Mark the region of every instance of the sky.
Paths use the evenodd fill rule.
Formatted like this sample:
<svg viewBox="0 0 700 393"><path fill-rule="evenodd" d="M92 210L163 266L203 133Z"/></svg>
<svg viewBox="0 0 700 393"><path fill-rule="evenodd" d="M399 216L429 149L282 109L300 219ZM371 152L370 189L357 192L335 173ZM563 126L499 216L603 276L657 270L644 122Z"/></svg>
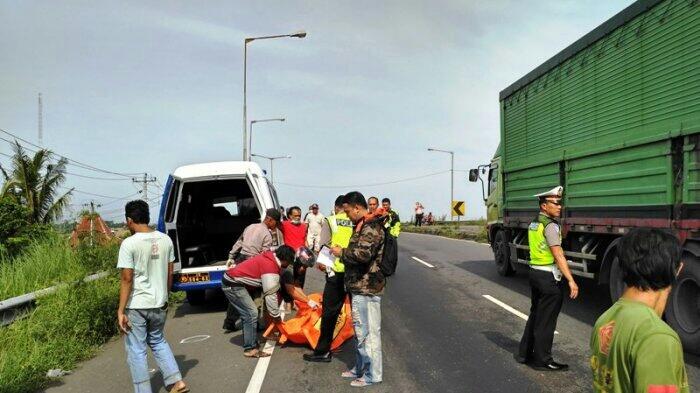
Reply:
<svg viewBox="0 0 700 393"><path fill-rule="evenodd" d="M275 161L274 180L283 206L317 204L327 213L337 195L357 189L367 196L389 197L404 221L408 219L417 200L436 216L448 213L450 198L450 155L426 151L429 147L455 151L454 199L466 201L466 218L485 217L480 184L467 182L467 169L489 162L499 142L499 92L628 5L631 0L481 1L215 1L41 1L3 0L0 9L0 128L38 144L37 93L43 95L43 146L71 159L116 173L147 173L159 180L148 188L155 222L161 185L178 165L242 159L243 38L306 31L308 37L255 41L248 47L248 120L285 117L287 121L255 124L252 152L269 156L292 155L291 159ZM75 215L85 203L94 200L105 218L123 222L123 202L139 196L140 185L125 176L107 174L69 165L65 187L75 187L71 208ZM0 139L0 153L11 154L11 146ZM260 160L261 167L269 171L269 161ZM10 160L0 154L0 165Z"/></svg>

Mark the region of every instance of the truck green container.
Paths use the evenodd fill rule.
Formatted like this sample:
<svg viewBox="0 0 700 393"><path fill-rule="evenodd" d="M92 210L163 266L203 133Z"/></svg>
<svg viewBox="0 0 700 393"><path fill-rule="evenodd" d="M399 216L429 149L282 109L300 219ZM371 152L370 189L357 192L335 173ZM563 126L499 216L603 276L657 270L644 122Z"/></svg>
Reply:
<svg viewBox="0 0 700 393"><path fill-rule="evenodd" d="M510 276L515 270L515 264L528 262L527 226L537 214L537 200L533 195L560 185L564 186L564 210L562 218L565 252L574 273L606 285L614 301L624 290L615 253L619 238L633 228L662 228L673 232L683 245L685 266L672 292L665 317L679 334L686 350L700 354L700 2L685 0L647 0L634 3L532 71L500 93L501 143L491 163L470 171L470 181L486 176L488 233L499 273Z"/></svg>

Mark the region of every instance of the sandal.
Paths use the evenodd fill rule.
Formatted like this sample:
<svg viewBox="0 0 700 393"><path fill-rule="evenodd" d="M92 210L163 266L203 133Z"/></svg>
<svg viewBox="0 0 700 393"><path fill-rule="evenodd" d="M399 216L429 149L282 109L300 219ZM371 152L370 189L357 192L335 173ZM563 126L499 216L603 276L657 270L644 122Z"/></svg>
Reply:
<svg viewBox="0 0 700 393"><path fill-rule="evenodd" d="M244 351L244 356L246 357L253 358L257 358L268 357L272 355L270 354L258 349L252 349L254 350Z"/></svg>
<svg viewBox="0 0 700 393"><path fill-rule="evenodd" d="M171 393L189 393L190 391L189 387L185 385L185 386L180 387L178 388L174 387L168 392Z"/></svg>

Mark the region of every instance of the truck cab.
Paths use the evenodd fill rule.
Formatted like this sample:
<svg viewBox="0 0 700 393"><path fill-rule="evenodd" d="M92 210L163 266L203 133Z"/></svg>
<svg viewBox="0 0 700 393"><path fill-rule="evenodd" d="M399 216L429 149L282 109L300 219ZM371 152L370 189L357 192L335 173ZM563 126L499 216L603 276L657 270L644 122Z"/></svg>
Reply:
<svg viewBox="0 0 700 393"><path fill-rule="evenodd" d="M164 188L157 229L170 237L174 243L175 259L173 291L185 291L190 304L196 305L204 302L206 289L219 289L230 249L248 225L262 221L268 208L280 208L275 189L256 163L231 161L195 164L179 167L169 177Z"/></svg>

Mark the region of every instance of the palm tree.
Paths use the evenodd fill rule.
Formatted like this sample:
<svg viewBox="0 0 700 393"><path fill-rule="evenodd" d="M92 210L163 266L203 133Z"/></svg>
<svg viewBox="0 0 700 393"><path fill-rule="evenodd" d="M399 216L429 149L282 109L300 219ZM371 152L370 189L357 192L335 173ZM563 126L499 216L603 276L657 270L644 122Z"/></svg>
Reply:
<svg viewBox="0 0 700 393"><path fill-rule="evenodd" d="M5 180L0 192L0 196L8 196L15 199L29 210L33 223L49 223L62 216L64 209L68 206L73 188L56 199L59 189L65 181L66 166L68 161L62 157L55 165L51 161L52 152L45 149L39 149L32 158L16 140L13 146L14 152L12 159L12 168L9 172L0 165L0 171Z"/></svg>

